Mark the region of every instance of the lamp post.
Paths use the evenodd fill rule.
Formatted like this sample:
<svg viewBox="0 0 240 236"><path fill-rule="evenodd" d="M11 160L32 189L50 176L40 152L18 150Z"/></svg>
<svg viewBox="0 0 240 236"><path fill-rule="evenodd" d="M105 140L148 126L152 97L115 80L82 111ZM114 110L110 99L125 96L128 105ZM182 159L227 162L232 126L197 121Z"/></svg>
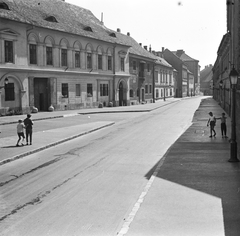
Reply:
<svg viewBox="0 0 240 236"><path fill-rule="evenodd" d="M4 86L0 86L0 90L1 89L5 87L5 85L9 84L7 83L9 82L7 76L4 81Z"/></svg>
<svg viewBox="0 0 240 236"><path fill-rule="evenodd" d="M231 114L231 132L230 151L230 159L227 161L232 162L239 162L238 158L237 157L237 151L236 132L236 87L239 74L238 73L234 67L234 64L229 76L232 89L232 98L231 105L232 103Z"/></svg>

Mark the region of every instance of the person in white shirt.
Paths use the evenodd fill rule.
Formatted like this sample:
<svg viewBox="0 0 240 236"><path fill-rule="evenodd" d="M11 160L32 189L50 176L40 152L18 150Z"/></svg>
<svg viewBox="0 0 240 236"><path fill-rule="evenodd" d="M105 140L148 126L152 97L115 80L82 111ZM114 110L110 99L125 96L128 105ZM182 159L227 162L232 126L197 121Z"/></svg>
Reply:
<svg viewBox="0 0 240 236"><path fill-rule="evenodd" d="M210 118L208 119L207 126L211 125L210 126L210 136L208 137L212 138L214 136L215 138L216 134L215 127L216 123L216 119L212 112L209 112ZM212 135L212 131L214 134L214 135Z"/></svg>
<svg viewBox="0 0 240 236"><path fill-rule="evenodd" d="M17 130L18 140L16 146L19 146L19 143L21 140L22 137L22 143L20 144L24 145L23 142L25 140L24 129L25 127L22 120L21 119L18 121Z"/></svg>

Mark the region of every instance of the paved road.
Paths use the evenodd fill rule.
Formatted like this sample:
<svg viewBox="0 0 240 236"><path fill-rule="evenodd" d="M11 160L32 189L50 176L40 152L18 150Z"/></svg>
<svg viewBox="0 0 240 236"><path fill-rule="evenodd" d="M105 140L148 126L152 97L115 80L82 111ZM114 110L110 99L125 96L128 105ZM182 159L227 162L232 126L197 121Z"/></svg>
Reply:
<svg viewBox="0 0 240 236"><path fill-rule="evenodd" d="M11 235L15 233L26 236L31 235L116 235L125 217L137 200L148 180L145 175L158 161L164 154L169 147L191 123L192 116L198 105L200 99L195 99L172 104L151 112L145 113L125 122L120 122L101 130L34 154L1 166L1 190L3 199L7 199L7 205L1 219L1 224L5 229L1 230L2 235ZM174 116L175 123L171 123Z"/></svg>

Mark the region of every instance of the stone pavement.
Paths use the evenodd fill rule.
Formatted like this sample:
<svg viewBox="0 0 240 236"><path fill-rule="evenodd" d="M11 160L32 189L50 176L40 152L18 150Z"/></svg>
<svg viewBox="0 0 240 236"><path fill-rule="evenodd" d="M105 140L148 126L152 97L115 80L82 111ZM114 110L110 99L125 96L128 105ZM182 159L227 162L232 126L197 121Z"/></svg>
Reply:
<svg viewBox="0 0 240 236"><path fill-rule="evenodd" d="M223 110L211 97L202 101L193 118L193 123L186 131L172 146L161 160L145 176L149 181L129 215L125 218L125 222L119 230L118 236L185 236L240 236L240 166L239 162L232 163L228 161L230 157L230 144L228 138L222 138L220 131L220 121L217 121L216 129L217 133L216 138L209 138L209 127L206 126L208 118L208 112L212 111L216 117L220 117ZM227 117L228 134L230 137L230 124L231 120Z"/></svg>

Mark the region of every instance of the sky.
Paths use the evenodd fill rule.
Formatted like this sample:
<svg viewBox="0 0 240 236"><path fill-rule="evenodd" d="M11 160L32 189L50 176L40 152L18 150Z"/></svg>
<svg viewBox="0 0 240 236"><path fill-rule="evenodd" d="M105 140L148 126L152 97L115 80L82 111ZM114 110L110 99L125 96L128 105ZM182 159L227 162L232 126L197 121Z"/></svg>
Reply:
<svg viewBox="0 0 240 236"><path fill-rule="evenodd" d="M151 46L152 50L157 51L161 51L163 47L167 48L171 51L175 51L179 49L183 49L187 55L199 61L202 71L207 65L214 64L217 58L217 51L223 36L227 32L226 19L226 0L147 0L149 1L141 0L64 0L68 3L76 5L89 10L100 20L102 13L104 25L108 28L116 31L120 27L121 33L125 34L129 33L138 43L142 43L142 46Z"/></svg>

